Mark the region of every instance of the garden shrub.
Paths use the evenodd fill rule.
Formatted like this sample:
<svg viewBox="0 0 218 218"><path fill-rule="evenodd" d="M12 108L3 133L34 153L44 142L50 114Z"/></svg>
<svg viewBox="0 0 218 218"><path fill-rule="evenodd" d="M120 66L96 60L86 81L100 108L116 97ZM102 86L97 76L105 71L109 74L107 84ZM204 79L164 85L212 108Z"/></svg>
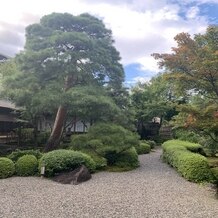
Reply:
<svg viewBox="0 0 218 218"><path fill-rule="evenodd" d="M36 174L38 169L38 162L37 158L33 155L27 155L29 154L25 155L24 155L18 159L15 166L16 166L16 174L19 176L32 176Z"/></svg>
<svg viewBox="0 0 218 218"><path fill-rule="evenodd" d="M96 166L96 170L102 169L106 167L107 166L107 162L106 158L105 158L101 156L100 156L93 151L92 151L88 149L84 149L79 151L81 151L81 152L86 154L90 156L94 161Z"/></svg>
<svg viewBox="0 0 218 218"><path fill-rule="evenodd" d="M84 165L91 171L89 172L94 172L96 166L94 160L88 155L78 151L59 149L60 150L55 150L44 154L40 160L39 163L39 171L44 164L45 168L45 176L50 177L61 172L73 170L82 165Z"/></svg>
<svg viewBox="0 0 218 218"><path fill-rule="evenodd" d="M115 163L113 164L118 167L123 168L133 169L139 166L138 154L137 153L135 148L133 147L129 149L124 152L118 156Z"/></svg>
<svg viewBox="0 0 218 218"><path fill-rule="evenodd" d="M211 170L217 182L218 182L218 167L214 167L216 168L211 168Z"/></svg>
<svg viewBox="0 0 218 218"><path fill-rule="evenodd" d="M135 146L135 148L138 154L145 154L150 153L151 149L151 146L149 144L142 142L140 142L138 146Z"/></svg>
<svg viewBox="0 0 218 218"><path fill-rule="evenodd" d="M88 150L95 153L96 154L101 157L106 158L108 166L109 165L114 165L117 161L117 160L123 153L129 149L134 146L137 146L139 143L139 136L134 133L120 126L113 124L106 124L100 123L94 125L90 127L88 133L85 135L76 136L72 137L72 149L77 150L84 150L82 149Z"/></svg>
<svg viewBox="0 0 218 218"><path fill-rule="evenodd" d="M213 180L213 176L210 169L206 158L203 156L199 154L193 153L190 151L196 151L197 148L199 148L199 145L179 140L168 140L170 141L166 141L163 145L163 158L172 166L177 169L177 170L182 176L191 181L197 182L206 181L211 181Z"/></svg>
<svg viewBox="0 0 218 218"><path fill-rule="evenodd" d="M199 144L195 143L187 142L189 141L175 140L169 140L167 141L163 144L167 143L168 147L170 145L176 145L176 147L181 146L179 147L183 147L192 152L197 153L203 152L203 146Z"/></svg>
<svg viewBox="0 0 218 218"><path fill-rule="evenodd" d="M4 157L1 157L0 160L0 179L6 178L12 176L14 174L15 170L15 166L12 160L9 159Z"/></svg>
<svg viewBox="0 0 218 218"><path fill-rule="evenodd" d="M154 149L157 144L155 141L151 140L145 140L145 143L149 144L152 150L153 149Z"/></svg>
<svg viewBox="0 0 218 218"><path fill-rule="evenodd" d="M81 135L75 135L71 136L71 148L74 150L78 150L87 149L88 147L88 139L87 135L83 134Z"/></svg>
<svg viewBox="0 0 218 218"><path fill-rule="evenodd" d="M33 155L38 159L40 159L42 157L42 153L38 150L22 150L16 149L16 150L12 152L12 153L7 156L10 159L15 162L21 157L25 155Z"/></svg>

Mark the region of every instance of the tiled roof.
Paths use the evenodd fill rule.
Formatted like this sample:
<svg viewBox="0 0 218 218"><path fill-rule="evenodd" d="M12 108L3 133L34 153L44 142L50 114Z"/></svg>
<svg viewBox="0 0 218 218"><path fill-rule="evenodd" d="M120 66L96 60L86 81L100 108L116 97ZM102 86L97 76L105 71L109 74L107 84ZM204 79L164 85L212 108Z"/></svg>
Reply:
<svg viewBox="0 0 218 218"><path fill-rule="evenodd" d="M16 104L11 103L10 101L4 100L0 100L0 107L8 108L13 109L17 109L15 105Z"/></svg>

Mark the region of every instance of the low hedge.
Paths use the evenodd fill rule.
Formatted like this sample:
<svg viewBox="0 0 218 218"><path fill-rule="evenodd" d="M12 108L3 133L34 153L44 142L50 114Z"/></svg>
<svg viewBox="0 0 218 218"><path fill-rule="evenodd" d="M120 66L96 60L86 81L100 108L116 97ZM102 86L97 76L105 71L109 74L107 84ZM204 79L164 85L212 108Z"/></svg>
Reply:
<svg viewBox="0 0 218 218"><path fill-rule="evenodd" d="M0 160L0 179L6 178L12 176L14 174L15 170L15 166L12 160L8 159L10 158L1 157Z"/></svg>
<svg viewBox="0 0 218 218"><path fill-rule="evenodd" d="M78 151L60 149L59 150L55 150L44 154L40 160L39 163L39 171L44 164L45 168L45 176L49 177L54 176L54 175L64 171L68 171L76 169L78 167L83 164L84 165L91 171L89 172L94 172L94 171L96 167L94 160L88 155Z"/></svg>
<svg viewBox="0 0 218 218"><path fill-rule="evenodd" d="M151 149L152 149L156 148L154 147L158 145L157 144L155 141L151 140L140 140L141 143L145 143L149 145L150 145Z"/></svg>
<svg viewBox="0 0 218 218"><path fill-rule="evenodd" d="M217 182L218 182L218 167L214 167L216 168L211 168L211 170Z"/></svg>
<svg viewBox="0 0 218 218"><path fill-rule="evenodd" d="M7 156L10 159L15 162L21 157L25 155L33 155L38 159L40 159L42 157L42 153L38 150L24 150L16 149L16 150L12 152L12 153Z"/></svg>
<svg viewBox="0 0 218 218"><path fill-rule="evenodd" d="M145 154L150 153L151 149L151 146L149 144L142 142L140 142L139 145L135 146L135 148L138 154Z"/></svg>
<svg viewBox="0 0 218 218"><path fill-rule="evenodd" d="M182 176L191 181L198 182L209 181L213 181L214 177L211 171L206 158L203 156L199 154L193 153L190 151L197 151L201 146L197 144L191 143L185 141L177 140L170 140L168 141L167 141L162 145L163 149L163 156L164 160L172 166L177 169L177 170Z"/></svg>
<svg viewBox="0 0 218 218"><path fill-rule="evenodd" d="M38 169L38 162L37 158L33 155L24 155L18 159L15 165L16 167L16 174L19 176L32 176L36 174Z"/></svg>

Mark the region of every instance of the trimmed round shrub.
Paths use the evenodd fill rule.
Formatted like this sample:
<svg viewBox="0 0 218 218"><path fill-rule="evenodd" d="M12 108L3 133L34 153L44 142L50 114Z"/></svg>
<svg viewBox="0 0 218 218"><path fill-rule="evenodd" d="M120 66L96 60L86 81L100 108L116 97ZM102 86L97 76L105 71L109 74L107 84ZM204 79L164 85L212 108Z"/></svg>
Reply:
<svg viewBox="0 0 218 218"><path fill-rule="evenodd" d="M216 168L211 168L211 170L217 182L218 182L218 167L214 167Z"/></svg>
<svg viewBox="0 0 218 218"><path fill-rule="evenodd" d="M42 157L42 153L38 150L22 150L16 149L16 150L12 152L12 153L7 156L10 159L15 162L21 157L25 155L33 155L38 159L40 159Z"/></svg>
<svg viewBox="0 0 218 218"><path fill-rule="evenodd" d="M154 149L156 145L157 145L155 141L151 140L146 140L145 143L149 144L152 150L153 149Z"/></svg>
<svg viewBox="0 0 218 218"><path fill-rule="evenodd" d="M124 152L121 153L117 158L116 162L114 164L115 166L123 168L129 168L133 169L139 166L138 154L137 153L135 148L133 147L129 149Z"/></svg>
<svg viewBox="0 0 218 218"><path fill-rule="evenodd" d="M82 165L84 165L91 171L89 172L94 172L94 171L96 167L94 160L88 155L78 151L59 149L60 150L55 150L44 154L40 160L39 163L39 171L44 164L45 168L45 176L49 177L53 176L62 172L65 172L73 170Z"/></svg>
<svg viewBox="0 0 218 218"><path fill-rule="evenodd" d="M151 140L140 140L141 143L145 143L151 146L149 147L152 149L154 149L157 144L155 141Z"/></svg>
<svg viewBox="0 0 218 218"><path fill-rule="evenodd" d="M146 143L142 142L137 146L135 146L136 150L138 154L145 154L150 153L151 149L150 145Z"/></svg>
<svg viewBox="0 0 218 218"><path fill-rule="evenodd" d="M12 160L9 159L4 157L1 157L0 160L0 179L6 178L12 176L14 174L15 170L15 166Z"/></svg>
<svg viewBox="0 0 218 218"><path fill-rule="evenodd" d="M32 176L36 174L38 170L38 162L37 158L33 155L24 155L18 159L15 166L16 166L16 174L19 176Z"/></svg>

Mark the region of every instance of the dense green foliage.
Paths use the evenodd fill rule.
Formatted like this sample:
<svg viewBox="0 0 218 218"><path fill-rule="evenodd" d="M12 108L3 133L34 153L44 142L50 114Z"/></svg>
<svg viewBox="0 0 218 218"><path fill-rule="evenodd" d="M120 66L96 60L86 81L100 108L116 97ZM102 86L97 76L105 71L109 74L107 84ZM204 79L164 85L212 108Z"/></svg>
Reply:
<svg viewBox="0 0 218 218"><path fill-rule="evenodd" d="M15 166L16 166L16 174L19 176L32 176L36 174L38 170L38 161L36 157L33 155L27 154L25 155L24 155L18 159Z"/></svg>
<svg viewBox="0 0 218 218"><path fill-rule="evenodd" d="M38 150L22 150L16 149L16 150L12 152L12 153L7 156L10 159L15 162L21 157L25 155L33 155L38 159L40 159L42 157L42 153Z"/></svg>
<svg viewBox="0 0 218 218"><path fill-rule="evenodd" d="M1 157L0 160L0 179L6 178L12 176L14 174L15 170L15 166L12 160L9 159L4 157Z"/></svg>
<svg viewBox="0 0 218 218"><path fill-rule="evenodd" d="M100 156L96 154L96 153L89 150L82 150L82 152L88 155L94 160L96 168L96 170L100 170L104 169L107 165L107 161L106 158Z"/></svg>
<svg viewBox="0 0 218 218"><path fill-rule="evenodd" d="M142 140L140 141L150 145L151 149L154 149L157 144L155 141L151 140Z"/></svg>
<svg viewBox="0 0 218 218"><path fill-rule="evenodd" d="M58 129L53 128L46 149L50 150L58 148L64 126L64 122L69 114L73 119L79 116L87 122L95 122L97 119L103 121L107 119L111 120L116 115L122 115L118 110L122 110L123 104L117 106L114 102L118 97L123 92L122 84L124 80L124 72L120 60L119 53L114 46L114 42L111 31L105 27L104 23L99 19L88 14L83 14L76 16L66 13L52 13L41 18L39 23L29 25L26 29L26 41L24 50L17 55L15 59L6 64L0 71L2 75L4 96L24 108L25 119L29 120L33 126L36 133L39 118L45 115L49 115L51 119L55 119L58 124ZM92 87L92 91L88 90L87 87ZM98 91L93 94L93 89Z"/></svg>
<svg viewBox="0 0 218 218"><path fill-rule="evenodd" d="M216 179L217 183L218 181L218 167L214 167L216 168L212 168L211 170Z"/></svg>
<svg viewBox="0 0 218 218"><path fill-rule="evenodd" d="M113 124L105 124L102 123L91 126L87 134L85 135L77 136L72 138L72 148L76 150L89 150L95 153L99 156L106 158L107 160L108 165L114 165L120 157L121 156L122 156L124 152L134 146L138 145L139 141L138 140L138 136L130 131L120 126Z"/></svg>
<svg viewBox="0 0 218 218"><path fill-rule="evenodd" d="M137 130L141 137L141 139L147 139L155 137L158 133L158 131L162 125L163 121L169 121L173 115L178 114L175 110L176 101L178 101L175 95L174 90L174 84L167 81L162 74L161 74L151 79L149 83L139 84L132 88L131 93L131 101L133 106L135 110L135 114L136 124ZM151 121L156 122L155 128L157 133L154 133L154 126L152 132L150 128ZM158 122L154 119L158 117Z"/></svg>
<svg viewBox="0 0 218 218"><path fill-rule="evenodd" d="M173 133L174 133L174 138L185 141L187 141L195 143L199 143L201 139L200 137L201 136L196 133L192 131L190 131L186 129L178 128L179 129L175 129Z"/></svg>
<svg viewBox="0 0 218 218"><path fill-rule="evenodd" d="M135 148L138 154L145 154L150 153L151 149L151 146L148 144L144 142L140 142L139 145L135 146Z"/></svg>
<svg viewBox="0 0 218 218"><path fill-rule="evenodd" d="M196 152L201 146L197 144L187 142L178 140L168 140L170 141L166 141L163 145L163 156L164 160L172 166L177 169L177 170L182 176L191 181L197 182L208 181L212 181L214 178L211 171L206 158L202 155L191 152L192 151Z"/></svg>
<svg viewBox="0 0 218 218"><path fill-rule="evenodd" d="M128 170L133 169L139 166L139 164L138 155L135 148L133 147L125 151L120 155L117 157L115 162L114 165L115 166L126 169L128 168Z"/></svg>
<svg viewBox="0 0 218 218"><path fill-rule="evenodd" d="M42 166L45 166L45 176L49 177L59 173L73 170L82 165L85 165L92 173L95 169L95 163L93 159L88 155L78 151L59 149L61 150L55 150L44 154L40 160L39 163L39 168L40 170Z"/></svg>

